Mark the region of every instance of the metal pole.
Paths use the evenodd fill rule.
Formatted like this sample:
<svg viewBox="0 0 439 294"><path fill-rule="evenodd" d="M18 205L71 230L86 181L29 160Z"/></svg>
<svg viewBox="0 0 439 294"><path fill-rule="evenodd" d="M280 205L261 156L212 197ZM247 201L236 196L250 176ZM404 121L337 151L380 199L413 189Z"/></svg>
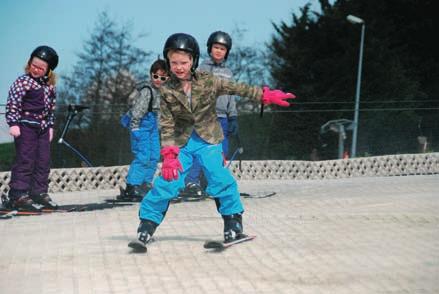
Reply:
<svg viewBox="0 0 439 294"><path fill-rule="evenodd" d="M339 141L338 144L338 159L342 159L343 158L344 148L344 141L346 136L343 124L338 124Z"/></svg>
<svg viewBox="0 0 439 294"><path fill-rule="evenodd" d="M361 30L361 36L359 56L359 61L357 77L356 93L355 102L355 107L353 127L352 143L351 150L351 156L352 158L356 157L357 140L358 132L359 114L360 96L361 74L362 70L363 50L364 41L365 27L365 23L362 23Z"/></svg>

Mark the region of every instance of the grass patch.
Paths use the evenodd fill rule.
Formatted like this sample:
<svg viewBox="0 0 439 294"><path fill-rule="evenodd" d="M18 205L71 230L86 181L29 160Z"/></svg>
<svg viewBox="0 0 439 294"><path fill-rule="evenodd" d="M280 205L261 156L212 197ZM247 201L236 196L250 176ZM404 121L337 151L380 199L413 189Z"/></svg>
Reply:
<svg viewBox="0 0 439 294"><path fill-rule="evenodd" d="M9 171L11 168L15 155L15 150L14 143L12 142L10 143L6 143L0 144L0 171Z"/></svg>

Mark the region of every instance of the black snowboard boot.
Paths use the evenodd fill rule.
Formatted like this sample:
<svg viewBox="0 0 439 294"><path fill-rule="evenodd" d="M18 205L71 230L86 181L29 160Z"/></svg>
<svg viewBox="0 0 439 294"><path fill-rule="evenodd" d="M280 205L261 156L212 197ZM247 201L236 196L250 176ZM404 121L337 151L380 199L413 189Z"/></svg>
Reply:
<svg viewBox="0 0 439 294"><path fill-rule="evenodd" d="M200 184L196 183L188 183L185 187L184 191L184 195L188 197L198 198L202 198L204 194L204 192Z"/></svg>
<svg viewBox="0 0 439 294"><path fill-rule="evenodd" d="M223 215L222 217L224 221L224 242L227 243L231 242L244 237L246 236L243 232L242 218L242 214L234 214L230 215Z"/></svg>
<svg viewBox="0 0 439 294"><path fill-rule="evenodd" d="M131 248L132 248L137 251L146 251L146 245L150 242L153 235L158 225L158 224L155 223L149 220L141 220L141 221L137 230L137 240L132 241L127 245Z"/></svg>
<svg viewBox="0 0 439 294"><path fill-rule="evenodd" d="M17 190L11 189L8 194L8 197L2 200L7 208L16 210L27 211L42 211L40 210L44 207L43 206L39 204L34 202L29 196L28 192L26 191Z"/></svg>
<svg viewBox="0 0 439 294"><path fill-rule="evenodd" d="M151 188L151 184L137 185L126 184L126 188L123 193L120 197L120 199L123 199L135 201L141 201L146 194Z"/></svg>
<svg viewBox="0 0 439 294"><path fill-rule="evenodd" d="M1 208L4 208L9 209L11 205L9 198L6 194L2 194L0 197L1 201Z"/></svg>
<svg viewBox="0 0 439 294"><path fill-rule="evenodd" d="M33 201L34 202L41 205L45 208L53 209L57 209L58 208L58 204L55 203L48 194L49 193L41 193L37 194L31 194L31 198Z"/></svg>

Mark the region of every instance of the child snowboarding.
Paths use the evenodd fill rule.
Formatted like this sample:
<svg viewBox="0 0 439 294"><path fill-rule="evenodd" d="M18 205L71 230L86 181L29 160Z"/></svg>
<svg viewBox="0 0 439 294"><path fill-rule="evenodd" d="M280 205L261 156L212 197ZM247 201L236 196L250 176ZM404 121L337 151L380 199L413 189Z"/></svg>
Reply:
<svg viewBox="0 0 439 294"><path fill-rule="evenodd" d="M155 179L153 187L142 200L139 212L140 223L137 230L137 239L127 245L135 250L145 252L147 244L165 216L171 200L177 197L180 190L184 188L184 180L195 159L200 162L208 184L206 191L215 199L217 210L224 220L224 242L232 242L245 237L242 222L242 216L244 209L240 199L237 183L229 170L223 166L223 159L221 142L223 138L223 132L217 118L215 109L217 97L221 95L237 95L260 101L267 105L273 103L283 106L290 105L284 100L295 96L278 90L263 89L222 79L205 72L194 72L197 67L200 53L198 44L193 36L183 33L178 33L170 36L164 44L163 54L172 74L167 84L160 89L162 95L160 124L161 128L161 154L163 158L161 175Z"/></svg>

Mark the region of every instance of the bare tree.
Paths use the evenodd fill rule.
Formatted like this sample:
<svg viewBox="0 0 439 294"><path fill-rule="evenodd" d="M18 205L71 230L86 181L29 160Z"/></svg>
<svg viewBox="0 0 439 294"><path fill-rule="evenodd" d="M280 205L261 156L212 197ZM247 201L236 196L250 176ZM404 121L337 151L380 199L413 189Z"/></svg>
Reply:
<svg viewBox="0 0 439 294"><path fill-rule="evenodd" d="M64 86L63 91L69 94L64 97L75 101L65 101L68 102L78 102L92 106L92 111L96 113L114 109L108 109L109 107L126 103L131 90L137 79L145 72L146 64L151 53L138 48L133 45L136 41L145 35L141 35L134 38L132 35L132 25L128 24L119 26L111 19L106 12L102 12L99 16L95 27L89 39L85 42L83 51L78 54L79 60L73 69L72 75L64 76Z"/></svg>
<svg viewBox="0 0 439 294"><path fill-rule="evenodd" d="M114 138L123 137L123 129L116 126L121 113L128 108L127 103L137 81L145 77L147 70L147 64L152 54L134 45L138 39L143 38L145 34L133 37L131 24L119 25L112 20L106 12L101 12L98 17L95 27L92 32L89 39L85 41L83 49L78 55L79 60L74 66L71 74L62 77L63 82L58 95L60 103L78 103L90 106L90 110L84 112L81 126L87 126L86 130L82 130L77 143L97 164L117 164L120 160L115 160L112 150L119 146L114 145ZM93 147L88 143L93 142Z"/></svg>

